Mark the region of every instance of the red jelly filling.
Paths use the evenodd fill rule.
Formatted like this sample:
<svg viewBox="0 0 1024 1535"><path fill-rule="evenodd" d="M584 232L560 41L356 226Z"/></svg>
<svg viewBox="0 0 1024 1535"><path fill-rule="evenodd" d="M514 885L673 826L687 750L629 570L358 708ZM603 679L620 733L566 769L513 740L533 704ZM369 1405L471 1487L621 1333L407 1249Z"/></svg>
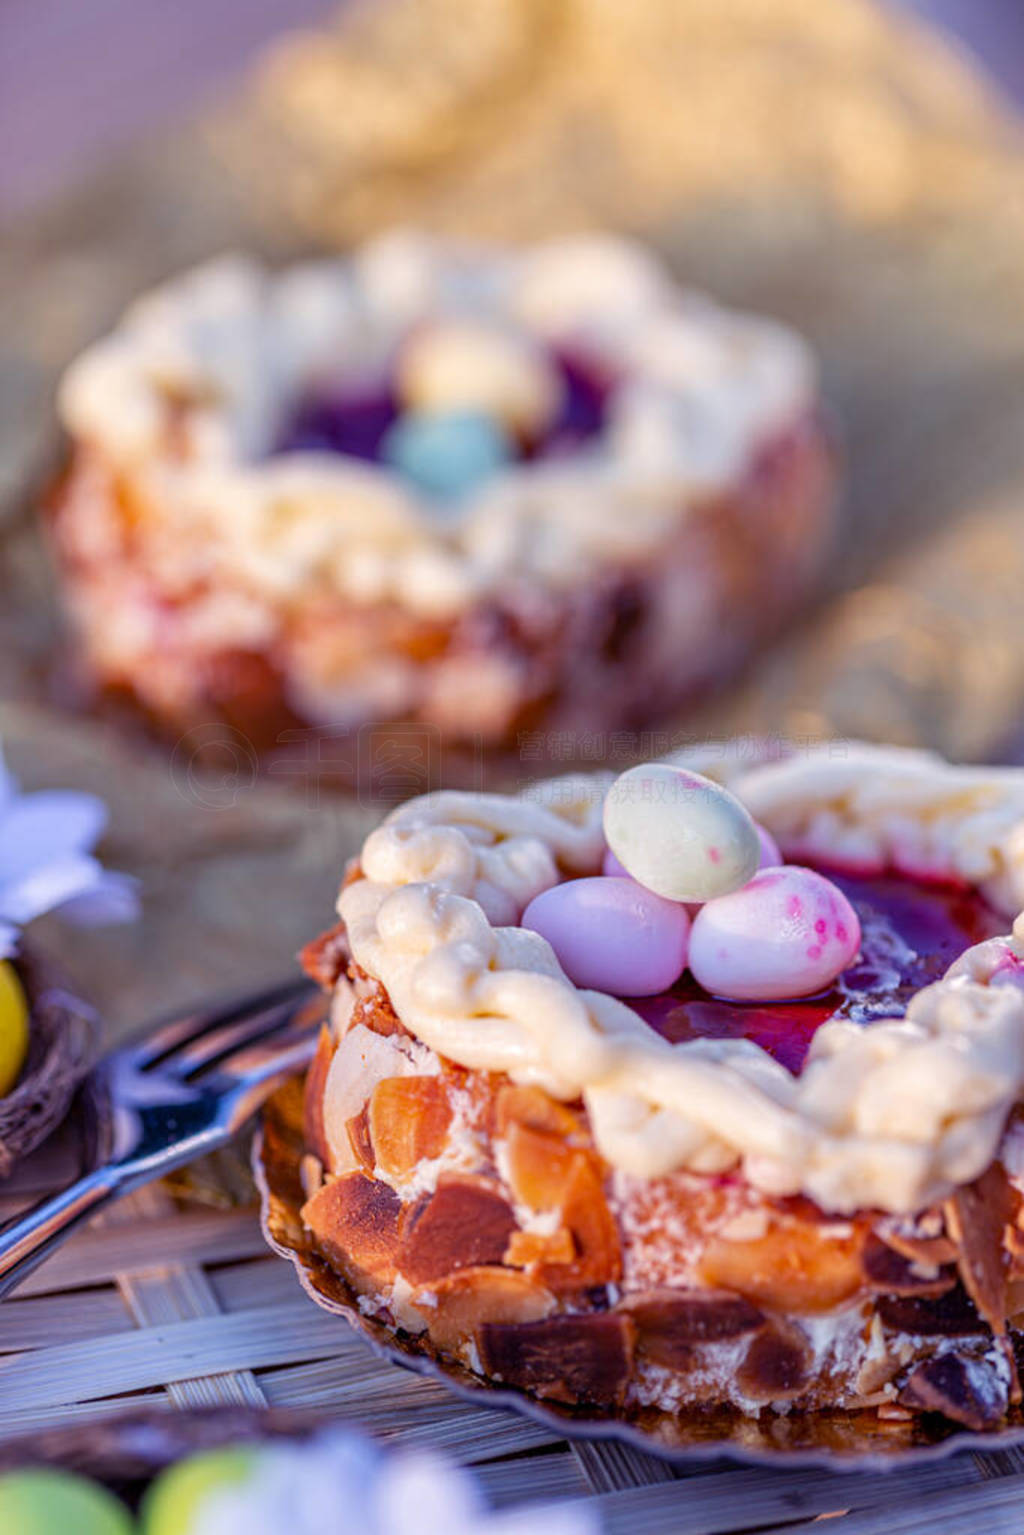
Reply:
<svg viewBox="0 0 1024 1535"><path fill-rule="evenodd" d="M284 426L277 443L276 452L315 451L344 455L371 462L382 461L384 437L402 410L389 382L357 389L347 386L326 387L303 397ZM552 353L552 360L563 379L562 410L539 440L519 445L523 458L554 457L570 454L603 430L610 383L591 363L571 354Z"/></svg>
<svg viewBox="0 0 1024 1535"><path fill-rule="evenodd" d="M1008 922L972 890L946 885L919 885L899 876L861 877L829 869L821 869L845 893L859 915L863 942L857 962L841 974L829 992L793 1002L741 1003L710 997L687 972L670 991L653 998L628 999L628 1004L665 1037L675 1042L699 1037L752 1039L793 1072L802 1068L813 1034L830 1018L845 1018L866 1024L877 1018L902 1016L912 994L937 979L966 948L1008 931Z"/></svg>

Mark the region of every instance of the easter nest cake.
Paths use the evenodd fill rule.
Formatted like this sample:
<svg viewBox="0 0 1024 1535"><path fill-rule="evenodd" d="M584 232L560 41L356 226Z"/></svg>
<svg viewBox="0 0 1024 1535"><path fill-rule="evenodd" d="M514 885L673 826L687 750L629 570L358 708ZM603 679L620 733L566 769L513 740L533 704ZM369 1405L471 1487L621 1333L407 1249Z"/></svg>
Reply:
<svg viewBox="0 0 1024 1535"><path fill-rule="evenodd" d="M740 663L814 584L831 537L834 476L813 357L786 326L724 309L677 286L652 256L634 244L594 234L511 251L460 248L410 233L390 233L346 258L269 273L248 259L220 259L137 301L113 332L73 363L60 389L60 412L71 445L67 469L49 501L50 527L83 669L106 695L128 697L170 732L224 720L261 749L292 750L310 728L346 732L392 722L432 728L454 747L513 750L523 730L647 724Z"/></svg>
<svg viewBox="0 0 1024 1535"><path fill-rule="evenodd" d="M24 1030L24 1047L18 1046L19 1061L11 1081L0 1086L0 1179L6 1178L22 1158L35 1149L65 1119L75 1093L92 1062L98 1029L94 1013L58 979L48 965L22 948L14 960L0 961L0 1006L6 1022L17 1013L15 1027Z"/></svg>
<svg viewBox="0 0 1024 1535"><path fill-rule="evenodd" d="M578 1409L617 1413L857 1414L894 1428L933 1414L972 1430L998 1427L1019 1399L1015 1319L1024 1309L1024 923L1010 924L1024 902L1024 771L954 766L930 754L845 743L792 755L733 744L630 770L543 782L519 797L444 791L407 802L372 833L343 880L338 925L306 949L305 966L333 995L332 1023L305 1084L305 1129L290 1172L304 1189L305 1264L340 1274L365 1318L466 1374Z"/></svg>

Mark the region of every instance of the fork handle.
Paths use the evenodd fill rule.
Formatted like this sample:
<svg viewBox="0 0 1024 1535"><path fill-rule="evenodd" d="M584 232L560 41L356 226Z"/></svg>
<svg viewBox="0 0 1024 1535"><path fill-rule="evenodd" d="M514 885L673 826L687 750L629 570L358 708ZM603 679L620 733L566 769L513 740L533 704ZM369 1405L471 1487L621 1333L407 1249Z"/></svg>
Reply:
<svg viewBox="0 0 1024 1535"><path fill-rule="evenodd" d="M87 1174L65 1190L44 1200L0 1230L0 1300L8 1295L67 1238L71 1231L94 1214L120 1192L117 1170L111 1167L103 1167Z"/></svg>

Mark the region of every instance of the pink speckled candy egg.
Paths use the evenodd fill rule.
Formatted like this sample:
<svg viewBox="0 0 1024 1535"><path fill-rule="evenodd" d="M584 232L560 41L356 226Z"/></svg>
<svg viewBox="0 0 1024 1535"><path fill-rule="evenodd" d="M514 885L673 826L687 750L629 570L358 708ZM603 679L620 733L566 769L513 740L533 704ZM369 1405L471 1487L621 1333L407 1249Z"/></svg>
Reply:
<svg viewBox="0 0 1024 1535"><path fill-rule="evenodd" d="M693 921L689 950L689 968L700 985L715 995L738 1001L772 1001L808 996L826 989L858 954L861 936L858 918L843 892L829 880L809 869L796 865L761 870L741 889L705 904Z"/></svg>
<svg viewBox="0 0 1024 1535"><path fill-rule="evenodd" d="M606 876L613 877L630 878L628 872L611 850L607 849L604 856L602 866L602 873Z"/></svg>
<svg viewBox="0 0 1024 1535"><path fill-rule="evenodd" d="M533 899L523 913L522 926L539 934L549 942L568 977L578 986L624 997L655 995L671 986L686 968L690 921L684 906L662 898L628 878L597 876L570 881L550 888Z"/></svg>
<svg viewBox="0 0 1024 1535"><path fill-rule="evenodd" d="M759 869L782 866L785 862L774 836L760 823L755 820L754 825L760 842L760 854Z"/></svg>

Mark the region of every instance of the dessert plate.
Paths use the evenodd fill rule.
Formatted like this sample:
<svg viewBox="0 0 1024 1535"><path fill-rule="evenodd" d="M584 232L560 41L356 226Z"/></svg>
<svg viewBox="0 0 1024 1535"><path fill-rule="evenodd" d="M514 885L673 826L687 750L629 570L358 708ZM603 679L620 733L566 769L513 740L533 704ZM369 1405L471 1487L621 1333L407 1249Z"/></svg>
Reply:
<svg viewBox="0 0 1024 1535"><path fill-rule="evenodd" d="M899 1422L882 1422L873 1412L766 1414L754 1419L736 1411L710 1410L677 1415L659 1411L613 1412L538 1400L524 1393L495 1384L432 1349L427 1338L396 1331L360 1309L355 1291L318 1253L300 1216L305 1197L297 1171L304 1151L303 1114L304 1078L288 1082L268 1101L253 1149L253 1173L260 1193L262 1232L271 1248L291 1263L304 1290L319 1307L346 1320L379 1356L398 1366L437 1380L474 1405L515 1412L561 1437L620 1442L680 1465L724 1457L742 1464L863 1471L891 1468L940 1459L967 1450L990 1452L1024 1446L1024 1413L1014 1408L1005 1429L980 1436L934 1414Z"/></svg>

